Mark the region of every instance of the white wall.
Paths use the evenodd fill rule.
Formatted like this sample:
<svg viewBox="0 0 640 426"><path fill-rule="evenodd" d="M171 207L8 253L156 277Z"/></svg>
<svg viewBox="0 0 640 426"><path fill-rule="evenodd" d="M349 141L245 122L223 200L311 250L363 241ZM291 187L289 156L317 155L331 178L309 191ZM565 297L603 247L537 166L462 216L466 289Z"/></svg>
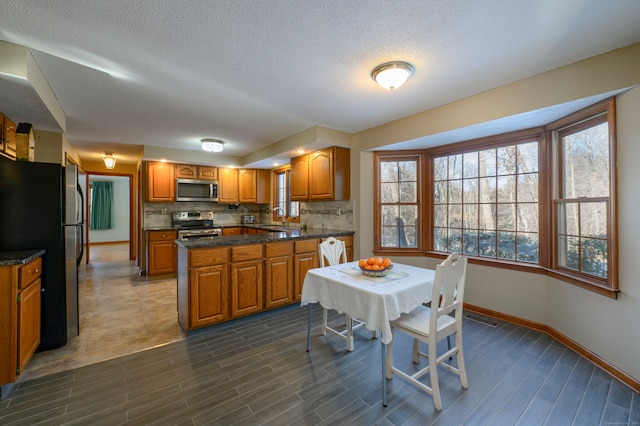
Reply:
<svg viewBox="0 0 640 426"><path fill-rule="evenodd" d="M115 228L107 230L89 230L89 243L112 242L129 241L130 213L129 177L115 176L89 175L89 182L100 181L112 181L114 193L114 220Z"/></svg>
<svg viewBox="0 0 640 426"><path fill-rule="evenodd" d="M469 266L465 302L514 316L548 325L640 382L640 227L637 218L640 207L640 167L638 163L640 156L640 88L636 87L617 97L618 172L619 286L621 292L617 301L545 275L474 265ZM373 248L373 155L368 151L394 143L468 126L492 119L496 119L634 86L640 84L640 43L501 87L356 134L352 150L352 169L359 180L351 183L356 198L356 238L354 250L356 258L368 256ZM418 266L433 267L437 260L424 257L404 257L393 260Z"/></svg>

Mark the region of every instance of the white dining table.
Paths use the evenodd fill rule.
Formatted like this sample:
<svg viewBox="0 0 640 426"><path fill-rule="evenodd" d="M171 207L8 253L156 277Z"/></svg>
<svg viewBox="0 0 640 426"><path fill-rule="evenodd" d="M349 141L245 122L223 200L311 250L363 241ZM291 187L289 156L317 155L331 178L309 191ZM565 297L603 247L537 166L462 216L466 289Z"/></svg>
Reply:
<svg viewBox="0 0 640 426"><path fill-rule="evenodd" d="M363 275L357 261L308 270L303 283L301 306L308 305L307 351L310 351L310 338L312 314L312 304L318 303L322 306L364 321L368 330L375 331L379 330L381 334L382 360L383 405L387 407L387 397L385 372L386 346L393 338L390 322L400 317L402 313L408 313L420 305L430 300L435 274L433 270L395 263L390 273L384 277L371 277Z"/></svg>

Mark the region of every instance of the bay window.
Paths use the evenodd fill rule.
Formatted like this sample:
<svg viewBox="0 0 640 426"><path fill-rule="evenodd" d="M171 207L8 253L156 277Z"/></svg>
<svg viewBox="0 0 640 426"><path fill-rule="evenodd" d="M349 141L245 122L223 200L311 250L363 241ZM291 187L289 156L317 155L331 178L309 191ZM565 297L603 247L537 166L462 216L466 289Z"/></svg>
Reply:
<svg viewBox="0 0 640 426"><path fill-rule="evenodd" d="M612 297L617 295L617 263L615 223L615 99L612 98L570 115L546 126L419 151L376 152L374 162L376 182L374 226L374 252L379 255L406 254L440 256L450 252L457 252L468 256L472 262L547 274Z"/></svg>

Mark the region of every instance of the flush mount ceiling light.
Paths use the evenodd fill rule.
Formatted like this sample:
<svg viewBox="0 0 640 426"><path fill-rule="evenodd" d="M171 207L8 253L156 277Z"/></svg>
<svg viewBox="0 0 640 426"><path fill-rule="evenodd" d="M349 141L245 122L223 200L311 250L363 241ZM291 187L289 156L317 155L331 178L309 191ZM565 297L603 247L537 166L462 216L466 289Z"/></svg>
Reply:
<svg viewBox="0 0 640 426"><path fill-rule="evenodd" d="M105 157L104 155L103 159L106 169L114 169L114 168L116 164L116 159L117 158L113 157L113 154L109 152L105 152Z"/></svg>
<svg viewBox="0 0 640 426"><path fill-rule="evenodd" d="M205 138L207 139L201 139L201 146L204 151L211 152L219 152L223 151L224 146L224 142L220 140L216 139Z"/></svg>
<svg viewBox="0 0 640 426"><path fill-rule="evenodd" d="M414 67L409 63L401 61L393 61L391 62L383 63L374 69L371 74L372 78L383 88L389 90L393 90L403 85L414 72Z"/></svg>

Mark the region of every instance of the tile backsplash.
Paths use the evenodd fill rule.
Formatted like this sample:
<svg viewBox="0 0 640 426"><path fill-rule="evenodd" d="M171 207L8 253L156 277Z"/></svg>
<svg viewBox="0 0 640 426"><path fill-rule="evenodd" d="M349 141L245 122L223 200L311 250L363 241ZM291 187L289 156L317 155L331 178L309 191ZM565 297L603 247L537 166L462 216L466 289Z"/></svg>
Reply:
<svg viewBox="0 0 640 426"><path fill-rule="evenodd" d="M242 215L247 214L255 215L257 223L265 224L278 223L272 221L271 204L240 204L237 209L230 209L229 205L204 202L182 202L178 203L143 203L143 228L160 228L171 227L171 217L174 212L187 211L214 211L214 225L231 225L240 224ZM345 201L301 202L300 206L301 216L301 223L293 223L288 226L297 227L305 224L308 228L317 228L343 230L354 230L353 200Z"/></svg>

